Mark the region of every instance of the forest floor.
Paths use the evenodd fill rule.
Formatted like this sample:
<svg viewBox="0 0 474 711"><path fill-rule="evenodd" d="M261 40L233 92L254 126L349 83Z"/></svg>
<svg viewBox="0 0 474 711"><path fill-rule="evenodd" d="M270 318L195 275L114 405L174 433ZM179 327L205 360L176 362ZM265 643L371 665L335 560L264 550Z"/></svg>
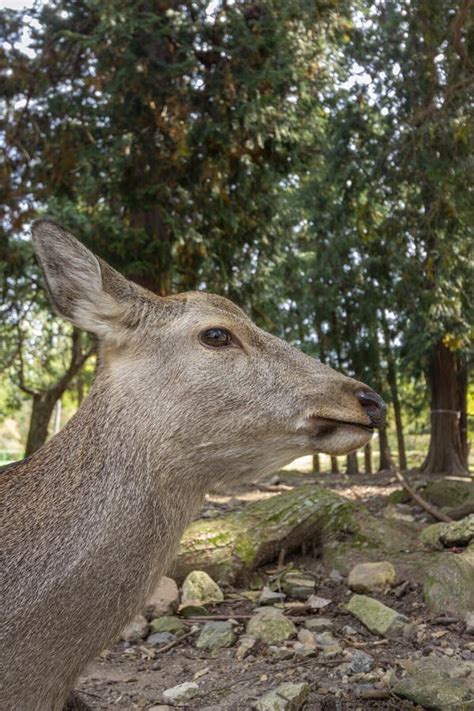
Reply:
<svg viewBox="0 0 474 711"><path fill-rule="evenodd" d="M352 594L347 585L347 578L338 574L319 559L308 555L295 554L283 562L318 575L317 595L331 601L320 613L340 645L340 652L327 657L320 652L308 657L296 655L291 641L286 642L287 652L272 653L264 643L258 642L243 659L238 658L235 646L210 652L195 647L195 640L205 620L184 620L189 633L165 652L143 640L136 644L121 642L103 653L88 669L78 686L84 700L94 709L105 711L116 709L171 709L163 699L162 691L186 682L196 682L200 688L196 696L177 705L183 709L243 711L252 708L260 697L283 682L308 683L309 695L303 709L315 711L364 711L368 709L419 709L424 707L398 697L391 690L390 679L412 668L414 662L424 658L439 661L443 670L474 663L474 637L467 633L465 623L450 614L435 614L424 605L422 586L416 582L399 580L397 586L385 594L377 593L377 599L406 616L421 632L411 637L396 636L389 639L371 634L344 606ZM349 478L345 475L323 474L317 475L282 472L279 481L284 487L315 482L366 506L374 517L383 517L387 496L399 486L389 473ZM237 637L244 634L247 621L258 604L244 596L251 586L240 588L223 587L227 598L221 604L208 608L209 620L215 618L232 620ZM249 501L274 495L249 485L228 496L210 496L202 515L210 518L219 510L224 511L241 508ZM371 656L370 671L355 673L348 671L348 653L360 650ZM425 512L410 504L414 520L422 525L432 521ZM264 583L276 571L274 562L257 571ZM303 628L305 619L301 616L293 618L299 630ZM474 708L469 702L461 708Z"/></svg>

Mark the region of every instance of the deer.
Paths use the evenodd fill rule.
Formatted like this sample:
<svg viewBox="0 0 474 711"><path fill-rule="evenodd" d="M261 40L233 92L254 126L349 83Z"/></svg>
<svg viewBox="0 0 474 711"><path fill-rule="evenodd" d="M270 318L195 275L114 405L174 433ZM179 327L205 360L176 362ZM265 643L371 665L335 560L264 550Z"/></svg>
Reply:
<svg viewBox="0 0 474 711"><path fill-rule="evenodd" d="M2 510L0 595L4 619L0 651L1 684L0 707L4 711L57 711L89 708L74 688L81 672L142 608L176 554L181 536L212 487L271 473L300 456L322 452L331 455L348 454L365 445L384 422L386 407L381 397L365 384L340 373L258 327L238 306L223 296L197 291L161 297L126 279L56 222L44 217L32 225L33 248L44 275L46 288L54 310L76 327L94 334L98 344L98 370L91 392L67 425L29 458L9 466L0 476Z"/></svg>

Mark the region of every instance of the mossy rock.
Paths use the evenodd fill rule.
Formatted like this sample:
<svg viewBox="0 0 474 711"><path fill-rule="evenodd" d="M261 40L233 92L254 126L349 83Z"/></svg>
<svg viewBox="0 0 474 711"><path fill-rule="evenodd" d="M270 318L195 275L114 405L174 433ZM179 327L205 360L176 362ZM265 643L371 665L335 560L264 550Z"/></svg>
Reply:
<svg viewBox="0 0 474 711"><path fill-rule="evenodd" d="M250 618L247 624L247 634L270 644L287 640L295 636L297 631L295 626L291 620L286 617L277 608L267 607L259 610Z"/></svg>
<svg viewBox="0 0 474 711"><path fill-rule="evenodd" d="M357 527L357 531L350 536L346 536L341 540L330 539L323 544L322 556L329 566L336 569L346 576L356 564L385 560L390 562L396 569L400 579L408 579L414 582L420 583L424 582L425 573L433 564L433 554L427 551L419 539L421 526L416 523L387 519L375 518L362 507L353 517L353 525Z"/></svg>
<svg viewBox="0 0 474 711"><path fill-rule="evenodd" d="M176 633L184 631L185 627L184 623L178 618L173 616L165 616L153 619L150 623L150 629L152 633L162 633L166 632L171 633Z"/></svg>
<svg viewBox="0 0 474 711"><path fill-rule="evenodd" d="M369 596L356 594L352 596L345 608L358 619L373 633L388 637L400 635L407 626L408 618L377 600Z"/></svg>
<svg viewBox="0 0 474 711"><path fill-rule="evenodd" d="M461 554L443 553L437 555L437 562L427 574L424 586L424 596L427 606L434 611L440 613L447 612L464 617L467 611L474 609L474 546L470 546Z"/></svg>
<svg viewBox="0 0 474 711"><path fill-rule="evenodd" d="M439 711L471 711L474 707L474 696L465 682L459 679L454 679L444 672L432 669L421 669L407 675L404 679L396 682L392 688L393 693L400 697L405 698L419 705L423 708Z"/></svg>
<svg viewBox="0 0 474 711"><path fill-rule="evenodd" d="M411 501L410 495L403 489L396 489L387 496L387 502L394 505L399 504L403 504L407 503Z"/></svg>
<svg viewBox="0 0 474 711"><path fill-rule="evenodd" d="M438 479L429 483L423 490L423 497L428 501L441 508L453 508L474 500L474 482L461 480Z"/></svg>
<svg viewBox="0 0 474 711"><path fill-rule="evenodd" d="M443 522L439 522L428 526L421 531L419 538L425 547L431 550L442 550L443 548L440 538L449 524Z"/></svg>

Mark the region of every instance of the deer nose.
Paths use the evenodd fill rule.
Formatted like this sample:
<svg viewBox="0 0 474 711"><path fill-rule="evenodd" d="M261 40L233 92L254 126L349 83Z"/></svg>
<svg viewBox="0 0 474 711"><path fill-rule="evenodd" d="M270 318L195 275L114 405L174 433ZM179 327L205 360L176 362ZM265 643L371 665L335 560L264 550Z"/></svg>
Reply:
<svg viewBox="0 0 474 711"><path fill-rule="evenodd" d="M381 396L372 390L361 390L356 393L356 396L364 410L369 418L371 425L377 428L381 428L385 422L387 407Z"/></svg>

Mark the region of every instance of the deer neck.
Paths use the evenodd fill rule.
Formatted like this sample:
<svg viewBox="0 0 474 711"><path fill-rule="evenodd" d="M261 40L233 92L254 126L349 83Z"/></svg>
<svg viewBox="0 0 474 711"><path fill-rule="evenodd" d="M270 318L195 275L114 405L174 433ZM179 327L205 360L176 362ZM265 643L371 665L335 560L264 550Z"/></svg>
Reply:
<svg viewBox="0 0 474 711"><path fill-rule="evenodd" d="M169 440L165 431L161 432L156 424L136 417L126 393L120 399L104 390L99 380L73 419L33 458L32 465L45 473L44 492L56 510L60 510L68 525L67 543L69 560L93 554L100 570L100 557L107 558L111 548L117 549L123 544L130 566L135 559L141 566L146 558L150 560L150 569L157 564L155 558L159 556L161 570L173 556L181 534L202 502L204 494L199 478L186 464L186 456L170 456Z"/></svg>

